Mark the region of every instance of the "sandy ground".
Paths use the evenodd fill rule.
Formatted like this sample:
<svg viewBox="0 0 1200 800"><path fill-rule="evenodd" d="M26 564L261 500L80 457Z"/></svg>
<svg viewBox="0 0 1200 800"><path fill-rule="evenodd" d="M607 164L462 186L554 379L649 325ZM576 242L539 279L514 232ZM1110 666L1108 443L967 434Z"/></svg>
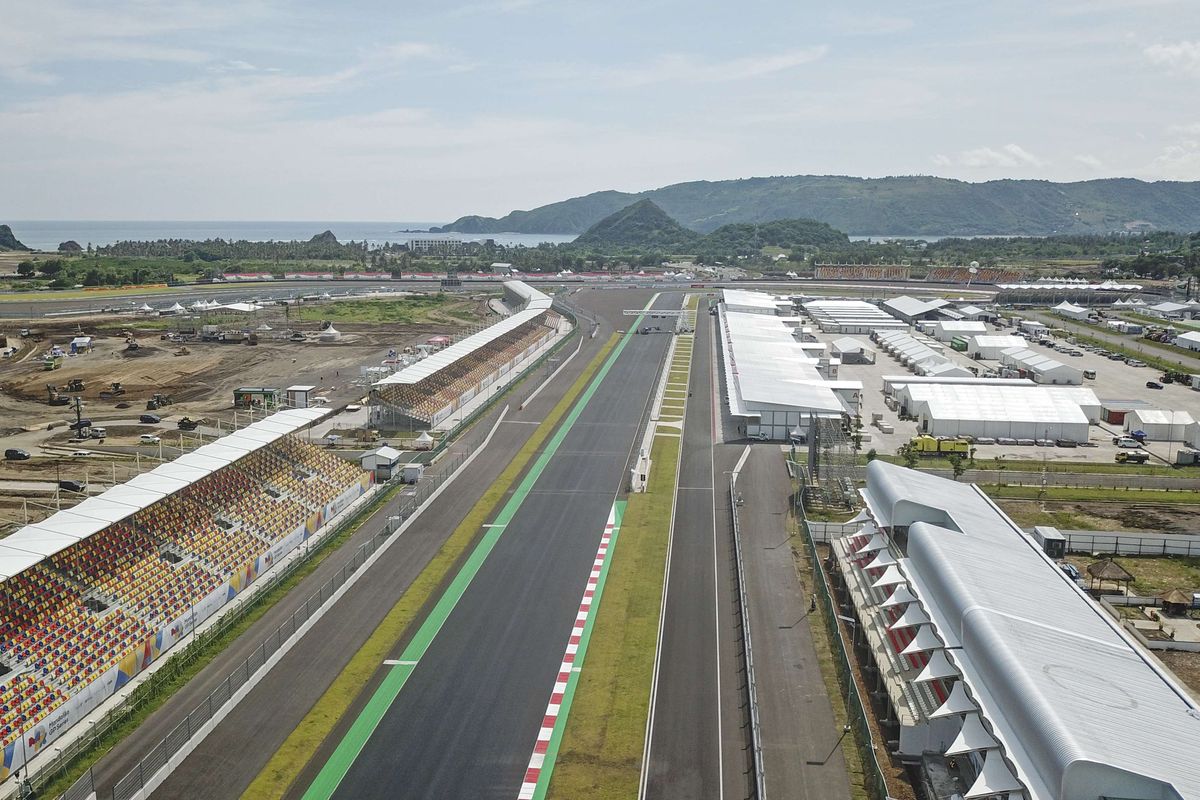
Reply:
<svg viewBox="0 0 1200 800"><path fill-rule="evenodd" d="M209 420L232 419L233 389L242 386L286 387L295 384L311 384L334 404L349 402L366 395L369 386L361 376L362 368L378 365L390 349L419 344L434 334L463 335L467 326L444 317L420 324L337 323L343 339L333 344L301 343L261 338L258 345L188 342L188 355L176 355L182 345L161 339L161 329L136 329L136 320L93 317L37 324L42 342L17 339L17 329L7 330L10 345L24 345L14 358L0 361L0 442L4 448L20 447L36 454L32 460L16 462L0 461L0 481L55 481L65 479L111 482L115 464L117 482L137 475L139 451L144 465L158 451L154 445L138 445L139 434L159 434L166 445L179 443L175 421L184 415ZM73 377L85 381L83 415L109 429L105 442L72 443L65 423L75 419L71 406L48 406L46 384L64 387ZM0 537L7 534L29 517L39 519L50 514L45 493L0 491ZM79 331L96 338L92 353L63 358L59 370L45 371L40 357L56 344L64 349ZM139 426L136 421L155 392L169 395L175 403L155 412L164 419L160 426ZM102 400L99 393L115 380L127 391L120 397ZM125 324L141 346L135 351L126 350ZM315 339L319 323L307 320L298 327ZM69 457L73 449L88 449L91 456ZM62 425L49 435L44 431L54 422ZM477 310L482 324L485 312L482 300ZM64 507L76 499L67 497ZM109 447L123 452L104 452ZM51 449L43 456L41 446Z"/></svg>

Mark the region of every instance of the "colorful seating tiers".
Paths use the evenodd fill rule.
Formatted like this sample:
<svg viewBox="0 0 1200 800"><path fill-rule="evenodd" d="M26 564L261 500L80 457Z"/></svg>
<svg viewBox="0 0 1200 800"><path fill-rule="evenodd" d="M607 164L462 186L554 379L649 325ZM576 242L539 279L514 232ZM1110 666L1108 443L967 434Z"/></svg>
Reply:
<svg viewBox="0 0 1200 800"><path fill-rule="evenodd" d="M145 643L155 633L179 618L274 544L303 526L307 520L360 480L360 468L297 438L285 436L179 491L0 583L0 660L13 671L0 676L0 747L8 745L68 700L70 694L88 685Z"/></svg>
<svg viewBox="0 0 1200 800"><path fill-rule="evenodd" d="M547 312L537 318L517 327L420 381L409 384L386 384L378 388L378 396L382 402L395 406L416 419L431 421L434 414L457 400L465 393L475 388L490 375L534 345L547 333L547 329L557 327L559 319L553 312Z"/></svg>
<svg viewBox="0 0 1200 800"><path fill-rule="evenodd" d="M67 701L67 695L40 679L30 677L28 674L19 674L0 687L0 740L7 744L20 736L22 732L46 716Z"/></svg>

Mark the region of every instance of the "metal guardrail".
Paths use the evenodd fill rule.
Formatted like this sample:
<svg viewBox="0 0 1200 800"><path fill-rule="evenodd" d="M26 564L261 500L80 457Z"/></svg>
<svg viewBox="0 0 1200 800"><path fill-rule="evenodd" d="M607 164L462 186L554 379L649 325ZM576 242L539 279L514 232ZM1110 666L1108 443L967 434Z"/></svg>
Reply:
<svg viewBox="0 0 1200 800"><path fill-rule="evenodd" d="M754 784L754 797L758 800L766 800L765 772L761 729L754 664L751 630L738 513L739 499L736 486L738 474L735 470L730 477L730 499L739 604L744 645L743 651L747 681L747 691L750 715L751 745L753 754Z"/></svg>
<svg viewBox="0 0 1200 800"><path fill-rule="evenodd" d="M427 473L420 483L413 485L411 493L404 493L382 531L358 547L337 573L308 598L293 614L266 637L255 651L231 671L222 684L218 687L108 791L96 796L101 799L127 800L135 795L233 694L263 667L266 662L366 561L383 543L467 458L478 442L473 442L444 462L446 466L435 475ZM68 747L46 768L36 774L32 780L35 791L45 786L91 749L94 744L119 726L131 715L158 697L178 674L208 650L211 644L263 602L272 589L286 580L333 541L346 529L379 512L387 491L401 483L394 481L382 485L380 497L330 531L318 545L305 552L268 580L249 602L231 606L212 627L200 633L181 651L172 655L165 665L131 693L125 703L111 711ZM97 792L93 771L90 767L61 797L65 800L84 800ZM481 441L487 432L483 430L478 437Z"/></svg>

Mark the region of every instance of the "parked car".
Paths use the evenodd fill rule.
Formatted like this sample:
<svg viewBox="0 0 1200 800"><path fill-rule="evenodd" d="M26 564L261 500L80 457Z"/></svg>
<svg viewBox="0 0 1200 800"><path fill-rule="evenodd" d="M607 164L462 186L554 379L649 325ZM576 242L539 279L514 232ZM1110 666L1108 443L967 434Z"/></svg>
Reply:
<svg viewBox="0 0 1200 800"><path fill-rule="evenodd" d="M1161 390L1164 388L1162 384L1156 381L1146 381L1146 388L1151 389Z"/></svg>
<svg viewBox="0 0 1200 800"><path fill-rule="evenodd" d="M1142 445L1137 440L1127 436L1113 437L1113 444L1120 448L1138 448Z"/></svg>
<svg viewBox="0 0 1200 800"><path fill-rule="evenodd" d="M71 457L87 457L93 454L88 450L80 450L76 450L71 453Z"/></svg>
<svg viewBox="0 0 1200 800"><path fill-rule="evenodd" d="M139 436L139 441L144 444L158 444L161 440L159 436L151 434L143 434Z"/></svg>
<svg viewBox="0 0 1200 800"><path fill-rule="evenodd" d="M30 452L17 448L10 448L5 450L5 460L27 460L31 458Z"/></svg>
<svg viewBox="0 0 1200 800"><path fill-rule="evenodd" d="M161 418L157 415L153 414L142 414L139 419L139 422L145 424L156 424L161 422Z"/></svg>
<svg viewBox="0 0 1200 800"><path fill-rule="evenodd" d="M73 480L61 480L57 482L59 488L65 490L78 493L82 493L86 491L87 485L81 481Z"/></svg>

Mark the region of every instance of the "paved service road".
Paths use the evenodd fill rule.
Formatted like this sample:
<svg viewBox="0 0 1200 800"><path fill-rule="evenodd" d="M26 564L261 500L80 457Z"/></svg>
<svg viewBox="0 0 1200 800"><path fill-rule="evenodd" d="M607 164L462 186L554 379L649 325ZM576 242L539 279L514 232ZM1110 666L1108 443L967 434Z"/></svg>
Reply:
<svg viewBox="0 0 1200 800"><path fill-rule="evenodd" d="M632 335L504 529L491 551L415 666L399 665L385 668L411 671L395 699L374 697L366 704L391 702L367 741L332 751L324 748L315 761L324 766L306 797L514 798L520 787L596 550L615 497L624 484L630 454L670 337ZM354 735L353 725L340 730Z"/></svg>
<svg viewBox="0 0 1200 800"><path fill-rule="evenodd" d="M792 548L801 546L799 539L789 537L787 516L790 488L782 451L777 445L754 445L737 481L743 503L739 510L754 653L768 795L799 800L850 800L849 784L840 744L841 729L834 722L830 700L811 638L808 597L796 574Z"/></svg>

